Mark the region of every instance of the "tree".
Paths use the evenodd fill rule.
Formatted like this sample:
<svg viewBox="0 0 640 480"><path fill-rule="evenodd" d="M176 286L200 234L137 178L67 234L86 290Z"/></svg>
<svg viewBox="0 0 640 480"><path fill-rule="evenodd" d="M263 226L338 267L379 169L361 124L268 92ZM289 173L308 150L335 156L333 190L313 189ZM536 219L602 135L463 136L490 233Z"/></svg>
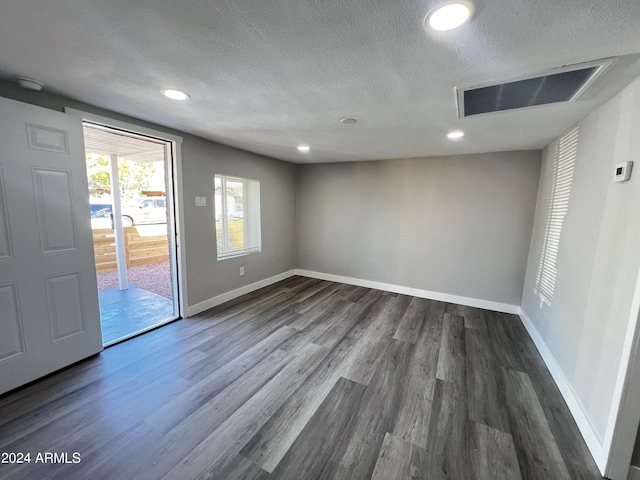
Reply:
<svg viewBox="0 0 640 480"><path fill-rule="evenodd" d="M141 191L150 189L152 179L157 172L156 164L152 162L136 162L124 157L120 157L118 163L118 171L122 198L126 201L139 197ZM110 181L111 177L110 168L110 156L106 155L86 152L86 156L88 180L93 185L99 185L105 189L110 189Z"/></svg>

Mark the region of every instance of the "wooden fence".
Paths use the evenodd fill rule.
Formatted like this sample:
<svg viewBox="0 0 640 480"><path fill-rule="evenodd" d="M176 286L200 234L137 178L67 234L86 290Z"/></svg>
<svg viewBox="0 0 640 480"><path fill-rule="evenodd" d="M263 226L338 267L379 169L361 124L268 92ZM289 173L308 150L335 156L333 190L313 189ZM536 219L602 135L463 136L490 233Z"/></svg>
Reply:
<svg viewBox="0 0 640 480"><path fill-rule="evenodd" d="M137 227L134 226L130 227L124 227L124 241L125 247L127 268L149 264L158 263L168 261L169 257L168 240L166 234L150 236L139 234ZM115 234L114 230L108 229L95 229L93 233L95 258L97 271L108 271L117 269L115 242Z"/></svg>

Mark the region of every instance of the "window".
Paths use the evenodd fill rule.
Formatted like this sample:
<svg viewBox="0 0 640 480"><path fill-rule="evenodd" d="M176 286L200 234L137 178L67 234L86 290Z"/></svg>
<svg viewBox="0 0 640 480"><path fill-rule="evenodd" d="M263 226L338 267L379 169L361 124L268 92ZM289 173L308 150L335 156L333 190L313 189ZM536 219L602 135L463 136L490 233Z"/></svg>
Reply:
<svg viewBox="0 0 640 480"><path fill-rule="evenodd" d="M574 169L577 156L579 131L577 127L550 145L550 158L553 163L553 175L550 194L548 200L548 207L545 225L544 236L534 291L540 300L540 308L545 304L551 306L556 283L557 271L556 265L564 220L568 212Z"/></svg>
<svg viewBox="0 0 640 480"><path fill-rule="evenodd" d="M218 260L261 251L260 206L260 185L258 180L215 174L215 194L214 198L215 210L215 223Z"/></svg>

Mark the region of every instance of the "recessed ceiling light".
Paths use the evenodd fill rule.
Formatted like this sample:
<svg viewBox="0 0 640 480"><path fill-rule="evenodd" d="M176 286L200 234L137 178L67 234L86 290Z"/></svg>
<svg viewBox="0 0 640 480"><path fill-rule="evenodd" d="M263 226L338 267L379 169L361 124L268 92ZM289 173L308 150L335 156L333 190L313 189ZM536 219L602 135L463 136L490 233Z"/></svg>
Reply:
<svg viewBox="0 0 640 480"><path fill-rule="evenodd" d="M357 123L357 120L353 118L349 118L345 117L346 118L342 118L340 121L341 124L348 125Z"/></svg>
<svg viewBox="0 0 640 480"><path fill-rule="evenodd" d="M447 136L450 139L459 139L463 137L465 135L463 131L459 130L455 130L448 133Z"/></svg>
<svg viewBox="0 0 640 480"><path fill-rule="evenodd" d="M166 97L175 100L181 101L189 99L190 97L188 94L182 91L174 89L166 89L161 92L166 96Z"/></svg>
<svg viewBox="0 0 640 480"><path fill-rule="evenodd" d="M452 30L461 26L469 21L474 12L474 7L472 3L462 0L455 0L457 1L446 2L438 6L429 13L425 19L425 24L434 30L439 31L445 31Z"/></svg>
<svg viewBox="0 0 640 480"><path fill-rule="evenodd" d="M297 146L298 151L305 153L309 152L310 150L310 146L306 145L301 145Z"/></svg>

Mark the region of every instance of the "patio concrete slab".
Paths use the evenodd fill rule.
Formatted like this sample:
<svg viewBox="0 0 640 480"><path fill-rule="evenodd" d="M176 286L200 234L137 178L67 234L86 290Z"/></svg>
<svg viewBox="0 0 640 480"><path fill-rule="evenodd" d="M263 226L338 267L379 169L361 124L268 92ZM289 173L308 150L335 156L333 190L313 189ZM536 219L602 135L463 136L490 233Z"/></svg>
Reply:
<svg viewBox="0 0 640 480"><path fill-rule="evenodd" d="M103 343L107 345L128 336L173 319L174 315L173 301L172 300L145 290L131 284L127 290L121 290L115 288L99 291L100 308L103 338Z"/></svg>

